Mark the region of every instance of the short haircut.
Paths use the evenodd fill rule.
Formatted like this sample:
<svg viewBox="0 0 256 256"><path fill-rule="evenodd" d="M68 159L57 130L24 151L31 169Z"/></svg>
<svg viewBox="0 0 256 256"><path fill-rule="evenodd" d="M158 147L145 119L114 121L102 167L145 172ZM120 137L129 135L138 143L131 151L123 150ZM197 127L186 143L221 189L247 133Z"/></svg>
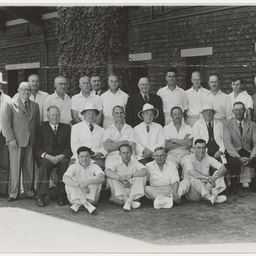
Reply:
<svg viewBox="0 0 256 256"><path fill-rule="evenodd" d="M211 76L212 78L214 76L218 78L218 80L220 80L218 75L216 74L211 74L208 78L208 82Z"/></svg>
<svg viewBox="0 0 256 256"><path fill-rule="evenodd" d="M77 150L77 155L78 155L82 152L88 152L91 156L92 152L91 149L85 146L81 146L83 147L79 147Z"/></svg>
<svg viewBox="0 0 256 256"><path fill-rule="evenodd" d="M117 77L118 81L119 80L119 76L117 74L113 73L111 73L108 77L108 78L112 76Z"/></svg>
<svg viewBox="0 0 256 256"><path fill-rule="evenodd" d="M176 106L172 108L170 112L172 116L172 112L176 109L178 109L182 112L181 113L183 112L181 108L178 106Z"/></svg>
<svg viewBox="0 0 256 256"><path fill-rule="evenodd" d="M47 112L48 112L52 109L54 109L58 110L59 114L60 113L60 109L56 106L53 105L47 108Z"/></svg>
<svg viewBox="0 0 256 256"><path fill-rule="evenodd" d="M68 79L63 76L57 76L55 79L55 83L57 83L57 80L61 79L65 79L67 82L67 80Z"/></svg>
<svg viewBox="0 0 256 256"><path fill-rule="evenodd" d="M84 76L79 79L79 83L82 83L80 82L84 79L87 79L90 83L90 78L88 76Z"/></svg>
<svg viewBox="0 0 256 256"><path fill-rule="evenodd" d="M166 151L165 150L165 148L161 147L156 147L158 148L155 148L154 152L162 150Z"/></svg>
<svg viewBox="0 0 256 256"><path fill-rule="evenodd" d="M174 67L170 67L170 68L166 70L166 76L168 72L174 72L177 76L177 69Z"/></svg>
<svg viewBox="0 0 256 256"><path fill-rule="evenodd" d="M129 148L130 152L132 153L133 152L132 148L129 144L125 144L119 147L119 152L121 152L121 149L122 147Z"/></svg>
<svg viewBox="0 0 256 256"><path fill-rule="evenodd" d="M115 108L121 108L125 113L124 107L119 105L115 105L117 106L114 106L112 110L112 115L114 112Z"/></svg>
<svg viewBox="0 0 256 256"><path fill-rule="evenodd" d="M191 74L191 80L193 75L194 74L198 74L200 77L201 79L201 75L199 71L193 71Z"/></svg>
<svg viewBox="0 0 256 256"><path fill-rule="evenodd" d="M233 107L236 105L243 105L244 109L245 108L245 104L243 102L239 101L237 103L236 101L233 105Z"/></svg>
<svg viewBox="0 0 256 256"><path fill-rule="evenodd" d="M38 81L40 80L38 75L36 74L32 74L28 77L28 81L29 81L31 77L36 77Z"/></svg>
<svg viewBox="0 0 256 256"><path fill-rule="evenodd" d="M100 74L96 73L94 73L91 75L91 79L93 77L100 77L100 80L101 78Z"/></svg>
<svg viewBox="0 0 256 256"><path fill-rule="evenodd" d="M236 82L236 81L240 80L241 84L243 84L243 79L240 77L235 77L232 81L232 82Z"/></svg>
<svg viewBox="0 0 256 256"><path fill-rule="evenodd" d="M194 143L194 145L201 143L207 144L206 143L206 141L202 139L197 139Z"/></svg>
<svg viewBox="0 0 256 256"><path fill-rule="evenodd" d="M140 77L139 81L138 82L139 85L141 79L147 79L147 80L150 84L149 78L147 77Z"/></svg>

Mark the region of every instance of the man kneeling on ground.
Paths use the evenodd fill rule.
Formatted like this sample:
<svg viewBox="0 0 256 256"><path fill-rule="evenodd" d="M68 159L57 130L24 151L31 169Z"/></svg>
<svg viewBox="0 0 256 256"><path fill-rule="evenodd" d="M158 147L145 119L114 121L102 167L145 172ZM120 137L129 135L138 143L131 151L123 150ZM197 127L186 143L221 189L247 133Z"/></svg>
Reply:
<svg viewBox="0 0 256 256"><path fill-rule="evenodd" d="M135 209L140 207L140 202L134 201L144 196L144 188L146 181L147 170L146 170L145 166L140 163L134 159L131 160L132 151L132 147L127 144L123 145L119 148L121 158L122 159L112 164L114 165L108 167L105 171L106 176L108 177L107 182L110 186L111 194L110 200L117 204L124 205L123 209L127 211L131 211L131 208Z"/></svg>
<svg viewBox="0 0 256 256"><path fill-rule="evenodd" d="M205 199L211 207L214 203L224 203L228 198L224 195L218 195L227 188L224 181L224 176L226 172L225 166L212 157L206 154L206 142L202 139L197 139L194 146L195 150L194 154L188 156L185 162L184 166L185 168L184 173L185 177L190 178L190 189L186 195L186 198L190 201L199 201ZM210 172L210 167L217 169L211 176Z"/></svg>
<svg viewBox="0 0 256 256"><path fill-rule="evenodd" d="M167 155L163 147L157 147L154 151L153 158L154 156L154 161L147 164L146 163L146 167L148 171L149 179L150 186L145 186L145 193L148 198L154 201L154 207L158 209L159 208L171 208L173 204L173 201L178 204L181 204L181 196L188 192L190 185L190 181L187 179L185 179L180 182L179 174L175 163L170 161L166 161ZM165 204L170 206L168 207L164 207ZM169 204L166 202L170 202Z"/></svg>
<svg viewBox="0 0 256 256"><path fill-rule="evenodd" d="M77 149L78 162L74 164L70 165L63 177L63 182L65 183L65 187L67 194L68 201L72 204L71 208L74 212L78 211L81 205L83 205L91 215L96 209L92 204L96 204L99 198L102 185L104 181L104 174L100 167L96 164L91 161L91 149L84 146Z"/></svg>

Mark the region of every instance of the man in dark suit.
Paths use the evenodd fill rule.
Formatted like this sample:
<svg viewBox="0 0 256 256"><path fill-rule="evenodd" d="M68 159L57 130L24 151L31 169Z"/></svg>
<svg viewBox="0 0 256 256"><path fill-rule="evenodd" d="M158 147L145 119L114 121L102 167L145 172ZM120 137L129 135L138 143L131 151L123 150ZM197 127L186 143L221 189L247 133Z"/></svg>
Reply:
<svg viewBox="0 0 256 256"><path fill-rule="evenodd" d="M99 74L93 73L95 74L92 74L90 82L91 82L92 88L92 93L96 95L100 95L99 96L103 94L106 90L104 90L103 86L102 88L102 83L101 78Z"/></svg>
<svg viewBox="0 0 256 256"><path fill-rule="evenodd" d="M36 128L40 123L39 105L29 99L31 92L31 86L26 82L22 82L19 86L18 91L19 97L10 101L11 102L6 103L3 112L2 121L3 135L5 136L9 151L10 159L10 184L8 201L11 202L17 199L20 188L21 170L25 197L34 197L34 192L32 191L33 171L33 156L32 149L35 139Z"/></svg>
<svg viewBox="0 0 256 256"><path fill-rule="evenodd" d="M59 108L55 106L50 106L47 111L48 122L45 122L37 129L35 145L34 148L34 152L39 169L37 188L38 197L37 198L36 205L41 207L45 207L45 198L48 193L49 195L49 186L50 176L53 168L57 168L58 178L58 182L57 186L58 192L58 204L61 206L65 205L67 201L64 184L62 178L67 169L69 162L69 160L72 154L70 145L70 141L71 127L67 124L59 123L60 119L60 112Z"/></svg>
<svg viewBox="0 0 256 256"><path fill-rule="evenodd" d="M145 103L148 103L154 106L154 108L158 109L159 113L158 117L154 120L155 122L160 124L160 125L164 126L164 117L162 103L162 98L157 95L149 92L150 90L150 83L148 78L146 77L141 77L139 81L138 85L140 92L135 94L131 95L128 99L126 107L126 123L134 127L141 123L143 121L138 117L138 112L142 110Z"/></svg>
<svg viewBox="0 0 256 256"><path fill-rule="evenodd" d="M227 153L227 166L230 174L231 188L231 193L236 194L238 186L238 181L237 179L240 175L240 170L241 166L246 166L250 167L255 168L256 164L256 125L255 123L244 118L245 110L246 112L245 105L241 102L235 102L233 106L233 112L235 117L227 121L224 127L224 132L223 136L224 140L224 145L226 149ZM255 176L250 185L252 189L255 189Z"/></svg>

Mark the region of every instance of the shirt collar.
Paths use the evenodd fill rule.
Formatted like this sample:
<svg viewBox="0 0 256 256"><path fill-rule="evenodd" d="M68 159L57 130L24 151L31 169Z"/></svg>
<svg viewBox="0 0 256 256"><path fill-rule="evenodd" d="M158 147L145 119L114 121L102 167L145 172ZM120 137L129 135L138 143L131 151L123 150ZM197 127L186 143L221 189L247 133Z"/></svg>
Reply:
<svg viewBox="0 0 256 256"><path fill-rule="evenodd" d="M85 120L84 121L89 128L90 124L92 124L94 127L94 123L91 123L90 123Z"/></svg>
<svg viewBox="0 0 256 256"><path fill-rule="evenodd" d="M168 86L168 85L167 83L166 88L169 90L174 91L179 89L180 88L176 85L177 86L173 89L175 90L171 90Z"/></svg>
<svg viewBox="0 0 256 256"><path fill-rule="evenodd" d="M241 121L240 121L236 119L238 126L241 122L242 124L242 128L244 125L244 119Z"/></svg>
<svg viewBox="0 0 256 256"><path fill-rule="evenodd" d="M51 126L52 130L54 130L55 125L57 130L58 129L58 125L60 124L52 125L50 122L49 125Z"/></svg>

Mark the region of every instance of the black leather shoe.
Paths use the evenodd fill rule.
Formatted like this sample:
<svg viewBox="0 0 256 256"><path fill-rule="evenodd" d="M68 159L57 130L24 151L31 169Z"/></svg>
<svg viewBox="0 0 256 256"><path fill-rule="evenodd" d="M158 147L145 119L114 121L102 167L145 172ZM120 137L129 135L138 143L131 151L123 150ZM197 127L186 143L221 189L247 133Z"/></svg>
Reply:
<svg viewBox="0 0 256 256"><path fill-rule="evenodd" d="M61 194L60 196L59 194L58 203L59 206L63 206L67 204L67 200L65 196Z"/></svg>
<svg viewBox="0 0 256 256"><path fill-rule="evenodd" d="M36 205L40 207L45 207L45 203L42 197L38 197L36 201Z"/></svg>
<svg viewBox="0 0 256 256"><path fill-rule="evenodd" d="M8 197L8 202L12 202L16 200L16 198L10 197Z"/></svg>

